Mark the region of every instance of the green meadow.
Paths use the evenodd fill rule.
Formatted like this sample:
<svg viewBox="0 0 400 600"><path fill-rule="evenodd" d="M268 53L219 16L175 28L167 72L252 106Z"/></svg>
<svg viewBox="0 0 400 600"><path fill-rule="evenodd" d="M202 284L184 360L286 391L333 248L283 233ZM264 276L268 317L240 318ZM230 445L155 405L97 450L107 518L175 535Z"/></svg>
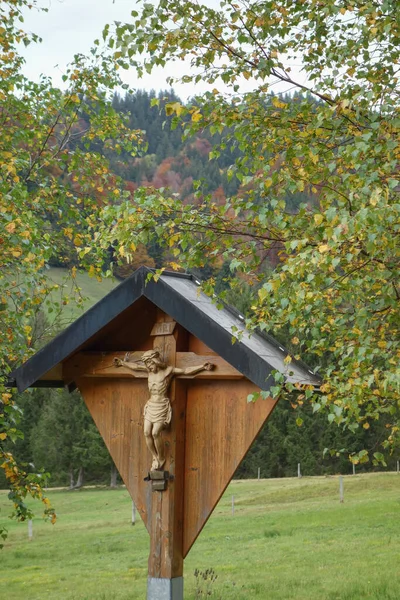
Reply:
<svg viewBox="0 0 400 600"><path fill-rule="evenodd" d="M100 300L121 282L111 278L99 281L94 277L90 277L85 271L77 271L74 282L69 273L68 269L59 267L51 267L46 271L46 275L50 282L59 286L58 290L53 291L50 297L53 303L62 303L65 296L69 296L72 300L62 308L62 326L64 327L80 316L94 304ZM77 297L80 293L84 300L81 307L78 307L73 298Z"/></svg>
<svg viewBox="0 0 400 600"><path fill-rule="evenodd" d="M270 600L398 600L400 596L400 475L392 472L344 477L344 504L339 503L339 478L333 477L233 481L230 485L185 561L185 599L208 598L234 600L263 599ZM40 600L128 600L145 598L149 541L148 535L139 517L134 527L131 523L131 500L125 488L115 490L92 488L79 491L48 491L59 517L55 525L43 522L39 516L33 520L33 541L28 541L28 525L6 519L10 509L6 491L0 492L0 518L8 527L9 537L1 553L0 598ZM234 514L232 514L232 496L234 496Z"/></svg>

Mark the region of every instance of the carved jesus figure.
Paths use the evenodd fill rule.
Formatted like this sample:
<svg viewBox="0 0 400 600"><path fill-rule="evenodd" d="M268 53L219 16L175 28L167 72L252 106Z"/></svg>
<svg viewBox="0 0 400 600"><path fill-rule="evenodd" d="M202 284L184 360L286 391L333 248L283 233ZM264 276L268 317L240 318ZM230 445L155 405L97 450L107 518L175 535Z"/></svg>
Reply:
<svg viewBox="0 0 400 600"><path fill-rule="evenodd" d="M162 430L170 425L172 414L171 404L167 394L170 383L174 375L194 375L204 370L211 370L215 367L210 361L198 366L188 367L184 370L170 366L161 361L159 350L150 350L145 352L139 362L130 362L128 353L123 360L114 358L114 366L127 368L133 372L138 371L147 371L150 396L144 408L144 433L147 446L153 457L151 470L162 470L165 463L164 443L161 434ZM143 361L144 365L138 364Z"/></svg>

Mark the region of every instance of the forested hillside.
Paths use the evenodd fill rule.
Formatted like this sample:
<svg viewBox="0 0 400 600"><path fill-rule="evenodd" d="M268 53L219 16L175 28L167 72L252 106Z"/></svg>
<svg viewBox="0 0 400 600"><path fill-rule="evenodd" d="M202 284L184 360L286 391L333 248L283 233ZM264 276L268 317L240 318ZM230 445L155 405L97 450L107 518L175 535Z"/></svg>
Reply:
<svg viewBox="0 0 400 600"><path fill-rule="evenodd" d="M226 148L213 162L208 161L214 142L220 144L224 133L205 130L193 138L182 140L182 132L173 115L165 116L165 105L181 102L171 90L158 94L139 91L134 95L114 96L113 105L116 110L127 115L131 129L142 131L146 143L140 155L133 156L123 149L109 148L105 142L89 149L107 154L115 176L115 203L121 195L135 201L135 191L139 185L150 188L168 188L185 204L199 202L196 182L202 181L202 193L210 195L221 205L230 194L244 193L252 185L251 181L240 181L229 172L235 159L240 158L240 148ZM14 456L22 462L51 473L50 484L78 487L85 483L115 483L115 469L98 432L78 393L69 394L65 391L40 389L29 392L18 397L18 405L24 410L20 428L24 437L15 441ZM363 448L373 449L378 447L385 434L385 419L370 427L344 431L335 425L328 425L325 415L313 414L312 407L303 403L303 396L294 396L291 402L280 403L237 472L237 477L255 477L260 466L262 477L289 476L297 475L297 465L301 462L303 474L312 475L352 471L348 455ZM109 263L118 278L126 277L141 264L162 267L166 254L153 242L139 246L129 263L111 247L109 253ZM227 292L226 299L244 313L248 311L257 288L249 288L246 279L236 278L236 287ZM198 274L215 277L218 292L227 290L227 280L237 277L234 269L222 260L217 268L208 269L206 265ZM265 256L260 256L260 272L271 272L279 260L282 246L277 242ZM74 267L78 262L72 246L53 256L50 262L53 266ZM287 206L293 210L301 201L313 205L318 199L298 190L288 198ZM79 283L84 297L89 279L84 277ZM37 342L41 344L56 333L55 327ZM96 192L98 202L102 202L103 190L100 184ZM50 315L42 313L40 318L43 327ZM388 466L394 468L397 457L393 456ZM373 468L365 463L360 469ZM284 100L296 102L296 96ZM104 287L104 294L110 289Z"/></svg>

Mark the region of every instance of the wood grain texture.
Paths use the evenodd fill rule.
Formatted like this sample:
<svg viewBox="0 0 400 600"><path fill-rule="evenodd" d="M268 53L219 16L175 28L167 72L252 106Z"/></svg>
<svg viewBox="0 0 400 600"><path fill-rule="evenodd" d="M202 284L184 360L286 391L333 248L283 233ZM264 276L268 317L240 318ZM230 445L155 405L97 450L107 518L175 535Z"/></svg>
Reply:
<svg viewBox="0 0 400 600"><path fill-rule="evenodd" d="M147 381L142 379L121 380L87 379L77 380L77 385L94 420L102 436L118 470L133 500L140 515L148 529L148 507L151 502L151 491L143 480L147 475L152 458L146 447L143 432L143 409L148 397L148 390Z"/></svg>
<svg viewBox="0 0 400 600"><path fill-rule="evenodd" d="M247 403L247 395L260 389L247 380L237 381L194 381L187 386L185 466L184 503L184 533L183 554L186 556L227 486L239 464L244 457L262 426L274 408L276 401L271 399L259 400L254 403Z"/></svg>
<svg viewBox="0 0 400 600"><path fill-rule="evenodd" d="M98 352L81 352L66 360L63 366L62 375L58 372L58 379L64 378L64 380L70 382L82 377L111 378L147 378L147 372L142 372L138 371L134 373L127 368L114 366L113 362L114 358L124 359L125 352L104 353ZM205 362L210 361L215 364L215 368L211 371L205 371L196 375L196 379L242 379L243 375L223 359L218 356L206 354L199 355L192 352L176 352L175 366L182 369L199 365ZM132 351L130 354L130 361L139 361L143 353L142 351ZM161 351L161 355L164 359L162 348L162 341L165 336L153 338L157 340L157 346ZM192 375L180 375L179 378L192 379Z"/></svg>
<svg viewBox="0 0 400 600"><path fill-rule="evenodd" d="M182 384L174 379L171 384L168 395L172 406L172 420L169 430L162 432L166 445L166 463L165 468L173 478L168 481L167 490L162 492L156 491L152 493L152 504L149 508L149 514L150 550L148 566L149 577L169 579L182 576L183 572L183 495L184 461L185 418L186 391ZM159 348L162 357L168 365L176 366L177 349L177 339L179 335L179 327L173 334L154 337L154 348ZM171 323L171 318L158 310L157 322L162 329L162 323Z"/></svg>

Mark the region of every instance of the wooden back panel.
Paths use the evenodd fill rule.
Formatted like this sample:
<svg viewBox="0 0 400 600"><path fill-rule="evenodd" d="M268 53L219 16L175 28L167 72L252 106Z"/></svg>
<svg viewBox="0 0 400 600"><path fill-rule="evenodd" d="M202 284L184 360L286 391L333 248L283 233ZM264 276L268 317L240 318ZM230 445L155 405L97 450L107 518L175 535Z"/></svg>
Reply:
<svg viewBox="0 0 400 600"><path fill-rule="evenodd" d="M148 397L147 379L83 379L77 380L77 385L114 461L143 521L148 528L149 515L151 515L151 487L143 481L147 474L152 458L144 442L143 427L143 409Z"/></svg>
<svg viewBox="0 0 400 600"><path fill-rule="evenodd" d="M254 403L247 403L247 395L259 390L250 380L230 381L194 380L188 384L187 393L184 496L184 529L183 552L186 556L209 517L262 426L274 408L276 401L269 398L265 400L260 399Z"/></svg>

